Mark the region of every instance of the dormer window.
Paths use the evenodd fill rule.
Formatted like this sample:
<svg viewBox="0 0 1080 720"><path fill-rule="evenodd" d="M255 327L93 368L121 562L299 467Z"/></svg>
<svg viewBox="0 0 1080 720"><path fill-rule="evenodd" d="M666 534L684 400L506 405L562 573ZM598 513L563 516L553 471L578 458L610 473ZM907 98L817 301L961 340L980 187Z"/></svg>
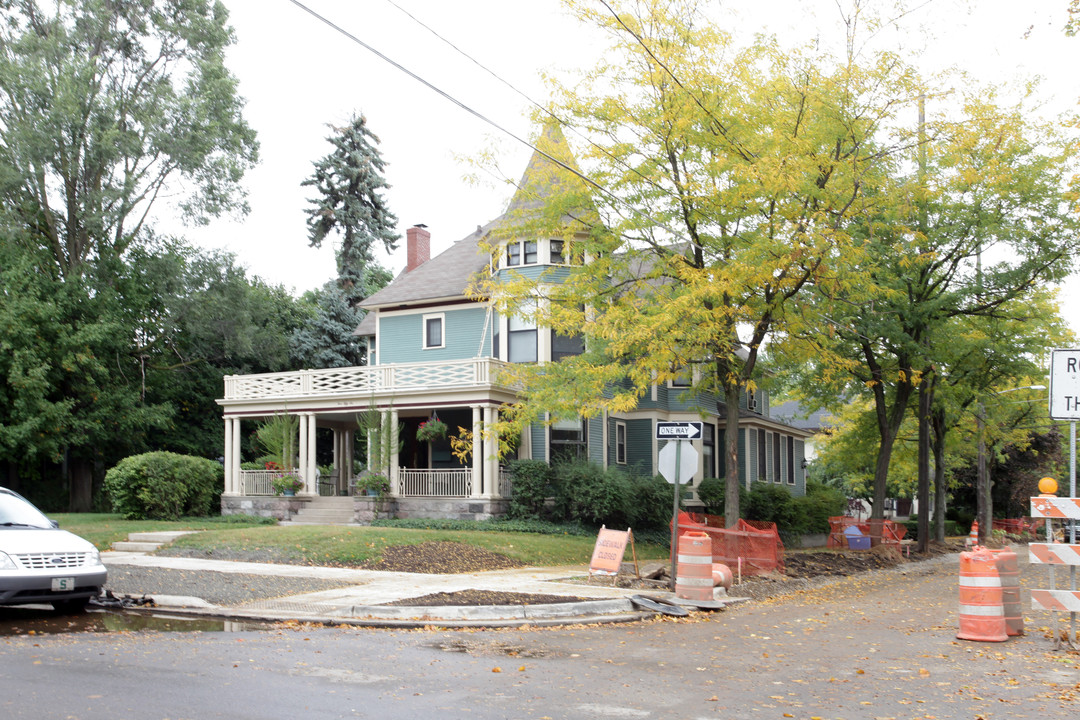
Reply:
<svg viewBox="0 0 1080 720"><path fill-rule="evenodd" d="M507 266L534 265L538 263L538 247L536 241L521 240L508 243L507 247L506 262Z"/></svg>

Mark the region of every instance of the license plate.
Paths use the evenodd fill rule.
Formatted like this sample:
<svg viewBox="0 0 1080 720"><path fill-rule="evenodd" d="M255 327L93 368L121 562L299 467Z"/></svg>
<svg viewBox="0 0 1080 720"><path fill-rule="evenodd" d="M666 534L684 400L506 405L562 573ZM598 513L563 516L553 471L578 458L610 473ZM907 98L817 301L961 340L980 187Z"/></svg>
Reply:
<svg viewBox="0 0 1080 720"><path fill-rule="evenodd" d="M71 591L75 589L75 577L62 577L60 578L53 578L51 582L51 587L52 591Z"/></svg>

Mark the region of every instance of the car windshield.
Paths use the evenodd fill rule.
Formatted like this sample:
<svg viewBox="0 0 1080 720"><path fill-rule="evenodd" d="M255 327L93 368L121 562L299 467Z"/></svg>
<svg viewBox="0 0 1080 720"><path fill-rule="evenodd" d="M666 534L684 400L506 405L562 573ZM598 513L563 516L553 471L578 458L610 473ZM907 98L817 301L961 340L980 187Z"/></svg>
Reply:
<svg viewBox="0 0 1080 720"><path fill-rule="evenodd" d="M52 528L51 521L35 507L28 502L16 496L0 492L0 528L11 527L21 527Z"/></svg>

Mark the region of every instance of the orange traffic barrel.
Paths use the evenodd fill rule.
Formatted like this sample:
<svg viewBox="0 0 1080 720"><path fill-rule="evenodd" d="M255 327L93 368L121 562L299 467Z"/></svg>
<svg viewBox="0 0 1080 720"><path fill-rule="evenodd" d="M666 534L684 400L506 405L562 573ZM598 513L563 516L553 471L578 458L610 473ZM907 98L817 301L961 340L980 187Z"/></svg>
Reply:
<svg viewBox="0 0 1080 720"><path fill-rule="evenodd" d="M1000 550L991 550L995 556L997 569L1000 577L1002 590L1002 600L1007 636L1019 636L1024 634L1022 609L1017 554L1010 548L1006 547Z"/></svg>
<svg viewBox="0 0 1080 720"><path fill-rule="evenodd" d="M965 542L965 547L972 548L978 546L979 525L977 520L975 520L972 525L968 537Z"/></svg>
<svg viewBox="0 0 1080 720"><path fill-rule="evenodd" d="M677 597L689 600L706 601L713 601L713 570L711 540L705 532L691 531L682 535L678 541L677 570L675 591Z"/></svg>
<svg viewBox="0 0 1080 720"><path fill-rule="evenodd" d="M978 548L972 552L961 552L960 557L960 569L959 586L960 594L958 639L992 642L1002 642L1008 639L1003 606L1001 578L998 574L995 555L986 548Z"/></svg>
<svg viewBox="0 0 1080 720"><path fill-rule="evenodd" d="M722 587L726 590L730 590L733 583L733 574L731 569L728 565L721 563L712 563L712 577L714 586Z"/></svg>

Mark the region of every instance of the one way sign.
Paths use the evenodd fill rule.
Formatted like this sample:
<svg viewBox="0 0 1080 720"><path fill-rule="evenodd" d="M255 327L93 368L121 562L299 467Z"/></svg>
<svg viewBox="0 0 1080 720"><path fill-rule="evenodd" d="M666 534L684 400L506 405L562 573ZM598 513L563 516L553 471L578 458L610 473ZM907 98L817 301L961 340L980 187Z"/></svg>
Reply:
<svg viewBox="0 0 1080 720"><path fill-rule="evenodd" d="M656 439L697 439L702 437L702 422L656 422Z"/></svg>

